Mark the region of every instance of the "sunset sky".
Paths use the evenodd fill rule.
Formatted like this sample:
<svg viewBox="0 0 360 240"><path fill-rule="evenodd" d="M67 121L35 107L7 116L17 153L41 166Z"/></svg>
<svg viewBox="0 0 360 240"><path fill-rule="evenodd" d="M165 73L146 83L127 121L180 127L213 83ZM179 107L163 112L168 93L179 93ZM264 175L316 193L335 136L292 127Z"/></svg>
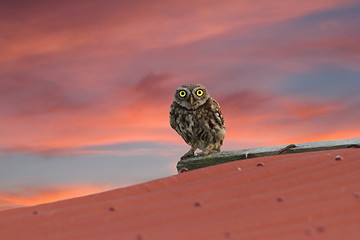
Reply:
<svg viewBox="0 0 360 240"><path fill-rule="evenodd" d="M169 109L176 87L186 83L202 83L221 106L227 127L223 150L232 150L273 145L360 137L360 30L360 4L358 0L315 0L307 1L285 0L261 1L239 0L218 1L212 0L131 0L31 1L7 0L0 3L0 209L30 205L94 193L176 174L175 164L189 148L169 125Z"/></svg>

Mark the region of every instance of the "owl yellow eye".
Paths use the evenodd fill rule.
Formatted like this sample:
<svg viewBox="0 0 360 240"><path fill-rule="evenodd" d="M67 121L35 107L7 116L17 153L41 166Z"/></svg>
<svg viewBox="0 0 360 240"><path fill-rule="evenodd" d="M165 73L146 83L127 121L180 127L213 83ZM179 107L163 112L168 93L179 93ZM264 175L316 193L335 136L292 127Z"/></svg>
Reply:
<svg viewBox="0 0 360 240"><path fill-rule="evenodd" d="M200 89L196 91L196 95L200 97L204 94L204 91Z"/></svg>
<svg viewBox="0 0 360 240"><path fill-rule="evenodd" d="M182 90L179 92L179 96L183 98L184 97L186 96L186 91Z"/></svg>

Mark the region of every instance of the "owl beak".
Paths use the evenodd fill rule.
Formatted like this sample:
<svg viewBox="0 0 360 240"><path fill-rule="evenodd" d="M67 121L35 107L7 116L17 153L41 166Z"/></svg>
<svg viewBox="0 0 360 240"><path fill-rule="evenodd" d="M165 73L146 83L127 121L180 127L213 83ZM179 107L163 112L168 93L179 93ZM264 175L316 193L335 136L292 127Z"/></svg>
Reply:
<svg viewBox="0 0 360 240"><path fill-rule="evenodd" d="M190 104L193 104L194 100L193 96L190 96Z"/></svg>

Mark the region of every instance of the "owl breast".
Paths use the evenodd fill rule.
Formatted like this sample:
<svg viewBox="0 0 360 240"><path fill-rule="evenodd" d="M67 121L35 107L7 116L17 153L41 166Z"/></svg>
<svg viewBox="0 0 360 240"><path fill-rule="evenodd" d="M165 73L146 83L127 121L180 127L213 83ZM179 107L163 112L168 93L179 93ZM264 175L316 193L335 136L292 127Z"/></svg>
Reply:
<svg viewBox="0 0 360 240"><path fill-rule="evenodd" d="M225 135L225 125L219 107L217 103L214 99L210 98L205 104L198 108L193 110L190 110L180 106L174 102L171 107L170 117L170 121L171 125L184 140L188 144L203 150L210 144L214 144L220 141L221 143Z"/></svg>

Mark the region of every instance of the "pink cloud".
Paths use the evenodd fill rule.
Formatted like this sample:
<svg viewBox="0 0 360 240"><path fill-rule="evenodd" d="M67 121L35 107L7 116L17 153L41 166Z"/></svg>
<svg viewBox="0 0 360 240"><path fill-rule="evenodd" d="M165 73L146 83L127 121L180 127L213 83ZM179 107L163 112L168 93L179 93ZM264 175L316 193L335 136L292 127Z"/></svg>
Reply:
<svg viewBox="0 0 360 240"><path fill-rule="evenodd" d="M57 4L55 12L52 5L46 3L26 5L8 5L2 16L7 23L3 28L3 34L9 36L2 41L3 48L2 61L12 61L26 56L52 53L63 51L72 51L86 47L88 51L103 54L134 52L150 48L159 48L175 45L181 45L197 41L233 31L234 26L246 30L256 27L267 25L273 22L294 18L321 10L334 8L340 5L344 6L355 1L313 1L309 4L292 1L275 1L259 5L246 1L231 1L221 5L213 1L183 1L163 1L159 0L150 2L144 1L137 1L136 3L122 2L117 3L104 1L100 4L96 1L79 2L75 3L66 1ZM26 22L27 28L21 27ZM23 20L19 22L14 16ZM13 14L7 14L10 10ZM12 30L16 28L16 33Z"/></svg>

